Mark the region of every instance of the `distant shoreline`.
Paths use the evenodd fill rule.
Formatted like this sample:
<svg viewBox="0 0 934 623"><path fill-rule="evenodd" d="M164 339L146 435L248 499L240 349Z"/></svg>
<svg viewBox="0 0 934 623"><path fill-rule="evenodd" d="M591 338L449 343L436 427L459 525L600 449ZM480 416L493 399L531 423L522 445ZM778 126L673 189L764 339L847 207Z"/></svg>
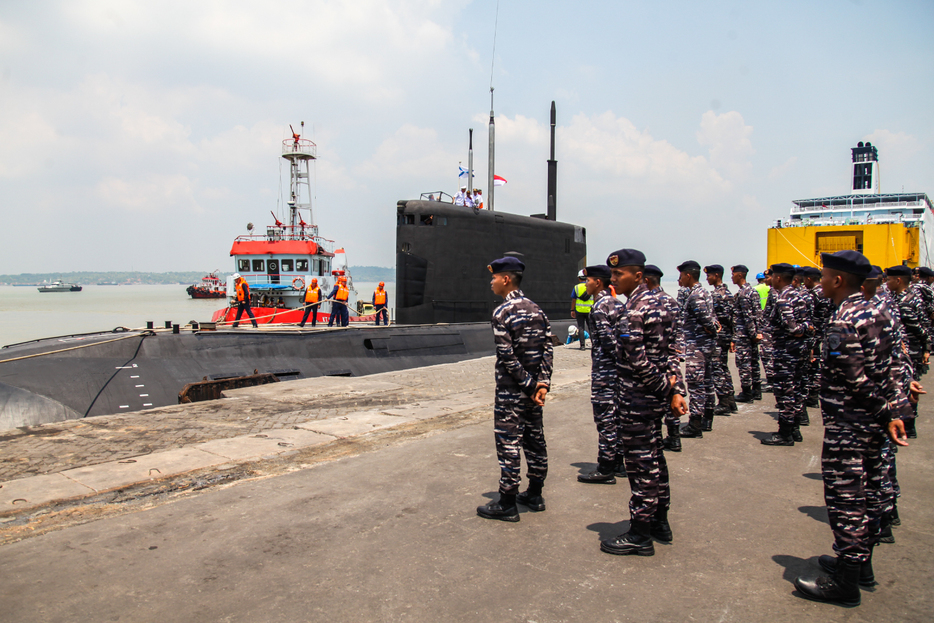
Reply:
<svg viewBox="0 0 934 623"><path fill-rule="evenodd" d="M162 273L135 271L118 271L104 272L79 271L75 272L41 273L25 273L17 275L0 275L0 285L13 286L36 286L57 280L80 285L98 285L105 281L107 285L135 285L139 284L150 285L173 285L198 283L209 271L166 272ZM395 268L369 266L351 266L350 270L356 282L372 282L383 281L389 283L395 283ZM232 273L218 272L218 276L223 280Z"/></svg>

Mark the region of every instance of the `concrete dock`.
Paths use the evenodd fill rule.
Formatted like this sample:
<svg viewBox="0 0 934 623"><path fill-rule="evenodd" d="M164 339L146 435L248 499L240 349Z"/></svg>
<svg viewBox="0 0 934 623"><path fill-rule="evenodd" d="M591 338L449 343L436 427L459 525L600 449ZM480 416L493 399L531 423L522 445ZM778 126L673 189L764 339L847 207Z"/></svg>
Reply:
<svg viewBox="0 0 934 623"><path fill-rule="evenodd" d="M672 479L672 544L657 544L654 557L616 557L599 552L599 540L627 530L629 485L583 485L575 477L596 465L596 434L589 403L589 351L556 347L554 386L544 410L550 465L543 513L522 512L519 524L477 518L474 509L496 495L498 472L492 434L493 358L355 378L314 378L233 391L223 400L0 432L0 621L503 621L507 622L598 621L930 621L934 610L933 397L922 399L918 438L898 453L902 526L895 529L896 542L877 547L874 563L878 585L855 610L811 602L797 596L791 581L799 574L818 574L817 555L833 553L820 478L820 411L810 408L812 426L802 429L805 441L790 448L763 447L758 440L777 428L773 396L720 418L703 440L684 440L684 452L667 454Z"/></svg>

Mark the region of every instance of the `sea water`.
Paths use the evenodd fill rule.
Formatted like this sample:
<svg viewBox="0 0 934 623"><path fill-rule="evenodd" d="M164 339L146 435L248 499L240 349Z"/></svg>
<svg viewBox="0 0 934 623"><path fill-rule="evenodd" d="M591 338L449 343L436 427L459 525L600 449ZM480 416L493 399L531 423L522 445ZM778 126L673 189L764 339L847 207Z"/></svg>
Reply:
<svg viewBox="0 0 934 623"><path fill-rule="evenodd" d="M156 327L163 327L166 320L183 326L191 321L210 321L215 310L227 306L227 299L192 299L186 292L187 285L122 285L116 286L84 285L82 292L62 292L40 293L35 286L0 286L0 345L7 345L41 338L100 331L110 331L117 327L144 328L147 321L153 321ZM370 301L378 283L358 282L354 284L359 300ZM388 282L386 286L391 317L394 317L394 283Z"/></svg>

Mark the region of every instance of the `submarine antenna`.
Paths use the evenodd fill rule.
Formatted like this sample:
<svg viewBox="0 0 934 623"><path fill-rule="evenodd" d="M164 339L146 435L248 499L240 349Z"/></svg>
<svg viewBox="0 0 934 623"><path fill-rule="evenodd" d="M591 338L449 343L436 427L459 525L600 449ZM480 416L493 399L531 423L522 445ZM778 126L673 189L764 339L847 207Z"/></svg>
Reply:
<svg viewBox="0 0 934 623"><path fill-rule="evenodd" d="M555 159L555 145L556 113L555 102L552 100L550 115L550 136L551 140L550 151L550 158L548 161L547 193L548 191L547 204L547 220L556 221L556 182L557 162Z"/></svg>
<svg viewBox="0 0 934 623"><path fill-rule="evenodd" d="M496 11L494 25L494 34L491 61L491 75L490 90L491 102L489 123L488 130L488 166L487 207L490 211L494 211L494 178L495 170L494 166L495 156L495 135L494 114L493 97L494 89L493 84L495 57L496 36L498 25L498 18L499 0L497 0Z"/></svg>
<svg viewBox="0 0 934 623"><path fill-rule="evenodd" d="M473 188L473 157L472 136L473 130L472 127L469 131L469 141L468 160L467 191L469 197L471 195Z"/></svg>

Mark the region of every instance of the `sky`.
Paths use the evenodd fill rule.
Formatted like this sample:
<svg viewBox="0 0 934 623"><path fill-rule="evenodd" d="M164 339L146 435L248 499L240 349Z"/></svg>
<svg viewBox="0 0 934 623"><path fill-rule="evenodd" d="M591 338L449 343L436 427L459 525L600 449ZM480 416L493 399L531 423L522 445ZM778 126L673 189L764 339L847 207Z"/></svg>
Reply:
<svg viewBox="0 0 934 623"><path fill-rule="evenodd" d="M557 106L558 219L586 227L589 263L602 263L615 248L638 247L667 273L683 260L764 268L767 227L790 212L792 200L848 193L851 148L868 139L879 149L882 192L934 192L934 2L924 1L827 0L823 2L568 2L501 0L216 1L36 0L29 2L0 1L0 210L4 225L0 272L234 270L229 246L251 221L262 230L283 207L289 172L280 156L281 142L304 120L306 137L319 146L313 179L314 218L323 236L345 248L351 265L395 266L395 203L431 191L456 192L458 165L467 165L468 129L474 129L474 170L485 193L490 86L495 87L496 173L509 181L494 192L496 210L528 215L545 212L550 104Z"/></svg>

